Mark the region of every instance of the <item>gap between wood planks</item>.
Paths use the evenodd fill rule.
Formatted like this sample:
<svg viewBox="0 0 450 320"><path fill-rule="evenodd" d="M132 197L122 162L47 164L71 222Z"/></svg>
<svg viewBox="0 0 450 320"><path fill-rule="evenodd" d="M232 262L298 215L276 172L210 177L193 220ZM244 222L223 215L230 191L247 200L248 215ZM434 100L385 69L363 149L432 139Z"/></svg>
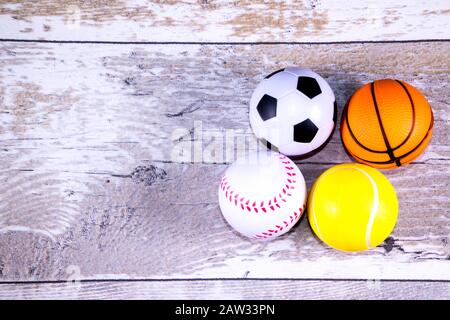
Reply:
<svg viewBox="0 0 450 320"><path fill-rule="evenodd" d="M407 43L416 43L439 42L449 42L450 39L427 39L405 40L395 40L351 41L339 41L295 42L285 41L263 42L265 41L257 42L215 42L187 41L186 42L180 41L95 41L89 40L85 41L77 40L51 40L29 39L16 39L0 38L0 42L10 42L33 43L44 43L67 44L100 44L123 45L202 45L325 45L348 44L384 44Z"/></svg>
<svg viewBox="0 0 450 320"><path fill-rule="evenodd" d="M115 279L82 279L75 281L81 283L94 283L98 282L102 283L127 282L186 282L203 281L207 282L216 281L262 281L260 282L269 281L296 281L300 282L305 281L316 281L339 282L364 282L374 280L382 282L396 282L415 283L413 282L422 283L450 283L450 279L375 279L369 278L365 279L359 278L360 279L344 278L149 278L127 279L122 279L119 278ZM33 284L56 284L72 282L68 280L37 280L28 281L25 280L21 281L0 281L0 285L10 285Z"/></svg>

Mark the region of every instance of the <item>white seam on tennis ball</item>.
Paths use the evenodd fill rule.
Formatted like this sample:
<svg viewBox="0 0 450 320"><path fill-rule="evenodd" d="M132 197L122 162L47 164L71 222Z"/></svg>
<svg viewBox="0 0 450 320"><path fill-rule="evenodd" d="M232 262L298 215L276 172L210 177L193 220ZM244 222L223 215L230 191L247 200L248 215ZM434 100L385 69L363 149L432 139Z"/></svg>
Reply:
<svg viewBox="0 0 450 320"><path fill-rule="evenodd" d="M374 223L375 217L376 217L379 205L379 195L378 188L375 182L371 176L368 173L361 169L355 167L355 169L359 171L365 175L369 180L373 188L374 194L374 203L373 203L371 212L369 217L368 224L366 230L366 245L369 250L371 247L371 243L370 239Z"/></svg>

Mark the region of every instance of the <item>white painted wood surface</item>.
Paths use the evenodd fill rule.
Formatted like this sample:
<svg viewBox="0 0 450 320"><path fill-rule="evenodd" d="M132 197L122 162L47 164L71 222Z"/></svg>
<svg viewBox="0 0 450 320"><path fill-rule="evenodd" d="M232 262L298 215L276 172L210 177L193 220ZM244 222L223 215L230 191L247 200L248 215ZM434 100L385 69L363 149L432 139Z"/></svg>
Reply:
<svg viewBox="0 0 450 320"><path fill-rule="evenodd" d="M0 299L12 298L17 299L195 299L252 299L284 299L288 300L297 299L370 299L390 300L395 299L450 299L450 282L382 281L336 281L314 280L190 280L188 281L100 281L86 282L9 284L0 284Z"/></svg>
<svg viewBox="0 0 450 320"><path fill-rule="evenodd" d="M0 101L0 298L295 298L380 299L409 298L450 299L450 171L449 104L450 42L444 41L304 45L298 44L267 45L259 42L319 42L448 39L450 8L449 1L344 1L124 1L43 1L0 1ZM403 79L420 89L430 101L435 117L433 139L425 154L408 167L385 172L399 193L400 213L396 229L383 245L368 252L350 255L330 249L313 236L306 217L286 236L266 244L241 238L224 222L217 204L217 186L222 173L244 147L238 144L247 139L250 150L258 147L249 126L247 108L252 90L264 75L285 65L306 65L324 76L335 91L340 113L346 100L357 87L371 80L388 77ZM298 163L309 188L319 174L334 164L351 161L343 149L337 131L323 152ZM178 150L189 145L206 150L179 157ZM226 142L222 157L209 153L223 138ZM45 43L41 41L73 41L77 43ZM216 44L212 42L236 42L248 44ZM32 40L24 43L3 39ZM66 280L84 280L73 285ZM234 134L234 144L230 143L230 134Z"/></svg>
<svg viewBox="0 0 450 320"><path fill-rule="evenodd" d="M272 42L276 41L294 42L354 41L440 39L448 39L450 26L450 3L445 0L419 0L415 1L397 0L386 1L370 0L363 1L351 0L266 1L262 0L251 1L203 0L157 1L129 0L97 1L53 1L49 0L35 1L13 0L15 1L0 1L0 38L17 39L33 39L91 41L164 41L229 42Z"/></svg>
<svg viewBox="0 0 450 320"><path fill-rule="evenodd" d="M449 297L446 281L450 280L450 230L449 163L450 158L448 84L450 43L305 45L239 45L235 46L175 45L99 45L23 43L3 42L0 48L1 111L0 144L2 169L0 173L0 281L37 281L77 279L186 279L186 289L191 278L243 278L443 280L445 284L428 284L437 297ZM263 75L281 66L290 64L307 65L326 77L335 91L340 112L345 101L358 86L375 78L394 77L410 82L424 92L433 107L436 122L432 143L423 156L410 166L385 173L396 187L400 203L400 217L391 238L374 250L357 254L345 254L328 248L314 237L305 218L290 234L270 243L252 242L237 235L222 219L217 202L217 185L221 174L233 157L215 165L207 155L196 163L177 163L172 154L175 147L200 138L188 132L201 120L203 135L215 130L235 129L245 133L249 129L247 105L252 90ZM320 154L299 163L309 186L322 171L336 163L351 161L345 153L336 132L331 142ZM2 285L2 296L43 296L48 287ZM342 294L350 298L367 297L361 288L353 292L343 289ZM105 284L107 290L126 290L136 284ZM150 293L154 285L143 284L137 295L158 296ZM274 296L284 297L283 283L274 281ZM311 282L317 290L310 297L319 296L329 286ZM413 296L404 293L414 286L408 283L392 297ZM184 296L186 292L181 283L172 296ZM187 134L181 141L172 135L175 130ZM389 285L387 291L376 295L381 298L396 287ZM214 285L226 290L228 281ZM77 294L69 291L65 297ZM201 143L208 146L209 138ZM97 292L84 295L94 297Z"/></svg>

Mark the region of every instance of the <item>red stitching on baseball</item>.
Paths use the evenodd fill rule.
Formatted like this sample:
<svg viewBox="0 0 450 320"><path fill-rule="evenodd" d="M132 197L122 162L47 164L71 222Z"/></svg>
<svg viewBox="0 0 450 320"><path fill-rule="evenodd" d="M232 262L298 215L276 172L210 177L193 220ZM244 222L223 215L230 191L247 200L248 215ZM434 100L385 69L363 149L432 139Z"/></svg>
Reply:
<svg viewBox="0 0 450 320"><path fill-rule="evenodd" d="M277 233L282 231L284 229L282 226L276 225L274 226L279 230L269 229L265 231L267 232L262 232L253 236L253 238L258 239L265 239L270 237ZM303 210L300 207L300 216L295 210L294 213L295 219L292 215L288 216L290 217L290 223L286 221L283 221L285 228L289 227L290 224L295 224L299 220L302 215ZM305 208L305 205L302 207Z"/></svg>
<svg viewBox="0 0 450 320"><path fill-rule="evenodd" d="M286 161L287 157L280 154L278 157L285 166L283 167L285 168L287 177L285 185L280 193L272 199L268 199L267 205L265 205L265 201L261 201L258 208L257 202L240 195L235 189L234 191L228 180L228 177L224 175L221 180L220 187L225 194L226 199L231 203L238 207L240 206L241 210L251 212L253 207L253 211L257 213L261 210L262 212L267 213L268 209L275 211L275 206L280 209L281 207L278 200L286 203L288 201L284 198L292 196L293 195L285 190L294 190L296 181L291 178L297 175L291 171L296 167L292 166L292 161ZM251 200L253 202L250 204Z"/></svg>

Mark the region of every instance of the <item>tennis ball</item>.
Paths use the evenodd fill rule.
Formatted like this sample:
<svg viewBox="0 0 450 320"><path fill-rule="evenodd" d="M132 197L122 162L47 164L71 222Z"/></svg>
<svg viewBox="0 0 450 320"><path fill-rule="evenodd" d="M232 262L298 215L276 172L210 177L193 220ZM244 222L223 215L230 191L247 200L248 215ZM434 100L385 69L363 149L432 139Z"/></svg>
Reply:
<svg viewBox="0 0 450 320"><path fill-rule="evenodd" d="M362 251L375 247L383 242L394 228L398 213L398 203L395 190L387 178L379 171L366 165L353 163L337 165L327 170L318 177L311 190L308 203L308 218L311 226L316 235L329 246L342 251Z"/></svg>

